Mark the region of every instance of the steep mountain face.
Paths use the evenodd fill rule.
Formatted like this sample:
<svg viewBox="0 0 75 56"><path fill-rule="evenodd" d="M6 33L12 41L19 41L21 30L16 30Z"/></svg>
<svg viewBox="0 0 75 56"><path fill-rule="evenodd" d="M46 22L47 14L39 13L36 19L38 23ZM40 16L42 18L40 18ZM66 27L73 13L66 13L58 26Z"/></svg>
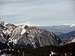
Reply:
<svg viewBox="0 0 75 56"><path fill-rule="evenodd" d="M0 42L5 43L6 42L6 38L5 40L4 35L2 31L0 31Z"/></svg>
<svg viewBox="0 0 75 56"><path fill-rule="evenodd" d="M44 29L39 29L38 27L28 26L21 26L23 25L16 26L12 24L6 24L4 27L7 29L2 29L0 35L1 35L0 38L0 42L5 44L6 43L12 46L24 47L29 48L35 48L47 46L58 46L59 45L61 41L59 37L57 36L52 32L50 32ZM1 25L0 27L2 27ZM2 42L2 40L3 40L3 41Z"/></svg>
<svg viewBox="0 0 75 56"><path fill-rule="evenodd" d="M58 26L39 26L39 28L44 29L48 30L46 31L54 32L62 41L62 43L67 42L71 40L73 40L71 39L75 37L75 26L67 25L60 25Z"/></svg>
<svg viewBox="0 0 75 56"><path fill-rule="evenodd" d="M31 47L35 48L47 46L53 45L51 46L58 46L59 44L59 40L58 42L59 38L57 38L57 36L52 32L47 31L42 29L40 29L36 27L30 27L26 29L25 28L26 32L25 33L21 35L21 33L23 29L24 28L18 28L14 31L13 31L12 35L9 40L11 40L8 42L13 42L14 44L18 46Z"/></svg>
<svg viewBox="0 0 75 56"><path fill-rule="evenodd" d="M71 42L75 42L75 38L74 37L71 41Z"/></svg>

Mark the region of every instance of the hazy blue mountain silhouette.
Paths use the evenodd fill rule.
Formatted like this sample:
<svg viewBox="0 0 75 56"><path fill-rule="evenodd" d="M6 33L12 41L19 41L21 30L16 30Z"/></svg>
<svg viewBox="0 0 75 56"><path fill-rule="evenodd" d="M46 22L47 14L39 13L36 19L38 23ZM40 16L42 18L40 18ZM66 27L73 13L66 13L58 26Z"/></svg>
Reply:
<svg viewBox="0 0 75 56"><path fill-rule="evenodd" d="M75 31L72 31L68 33L63 33L58 36L63 40L61 41L63 41L67 40L66 41L72 40L75 36Z"/></svg>
<svg viewBox="0 0 75 56"><path fill-rule="evenodd" d="M57 35L60 35L62 33L67 33L73 31L75 31L75 26L65 25L60 25L58 26L39 26L39 28L44 29L46 29L48 31L53 32Z"/></svg>

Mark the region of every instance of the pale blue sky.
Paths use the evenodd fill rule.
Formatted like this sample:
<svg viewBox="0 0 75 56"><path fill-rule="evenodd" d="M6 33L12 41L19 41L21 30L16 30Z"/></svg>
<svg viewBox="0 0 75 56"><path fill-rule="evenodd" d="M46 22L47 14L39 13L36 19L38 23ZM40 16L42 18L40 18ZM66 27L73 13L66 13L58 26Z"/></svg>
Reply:
<svg viewBox="0 0 75 56"><path fill-rule="evenodd" d="M49 25L54 25L69 24L75 24L75 20L74 5L75 1L73 0L0 0L0 16L4 16L5 19L2 19L6 22L11 23L26 23L30 24L28 23L39 25L46 25L44 26Z"/></svg>

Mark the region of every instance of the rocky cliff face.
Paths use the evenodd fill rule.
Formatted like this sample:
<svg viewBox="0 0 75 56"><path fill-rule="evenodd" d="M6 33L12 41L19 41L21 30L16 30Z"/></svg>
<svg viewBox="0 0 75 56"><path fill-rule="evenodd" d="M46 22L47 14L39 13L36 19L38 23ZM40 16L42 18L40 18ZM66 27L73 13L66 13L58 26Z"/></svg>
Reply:
<svg viewBox="0 0 75 56"><path fill-rule="evenodd" d="M57 37L53 32L49 32L45 30L34 27L30 27L26 29L25 29L27 31L23 33L25 34L21 34L22 30L24 30L23 28L16 28L13 32L11 37L10 38L11 41L9 42L12 42L16 45L18 46L19 44L19 46L30 47L36 48L41 47L48 46L52 45L50 46L58 46L58 44L59 46Z"/></svg>
<svg viewBox="0 0 75 56"><path fill-rule="evenodd" d="M0 33L0 56L4 56L2 55L8 56L12 56L14 53L14 56L36 56L34 55L39 56L48 56L50 54L51 56L52 54L53 56L52 51L56 54L53 54L56 56L63 56L61 55L65 56L65 54L68 56L72 56L74 53L75 55L75 53L72 52L74 52L75 40L75 39L72 39L69 43L68 45L68 43L63 45L64 46L61 46L59 45L61 41L58 36L57 36L52 32L47 31L43 29L39 29L38 27L28 26L21 26L23 25L16 26L12 24L9 24L5 26L3 27L4 26L0 26L1 27L0 30L1 28Z"/></svg>
<svg viewBox="0 0 75 56"><path fill-rule="evenodd" d="M1 39L3 39L3 37L4 37L4 39L8 40L6 42L11 43L13 46L18 46L18 47L27 47L27 48L30 47L30 48L38 48L38 47L44 47L44 46L58 46L59 45L59 41L58 42L59 38L53 32L46 31L47 30L39 29L38 27L33 27L33 26L22 26L21 24L20 26L16 26L12 24L7 24L5 27L8 28L6 30L2 31L4 34L3 37L0 37ZM7 32L5 33L5 32ZM7 34L6 34L7 33ZM4 36L5 35L5 36Z"/></svg>

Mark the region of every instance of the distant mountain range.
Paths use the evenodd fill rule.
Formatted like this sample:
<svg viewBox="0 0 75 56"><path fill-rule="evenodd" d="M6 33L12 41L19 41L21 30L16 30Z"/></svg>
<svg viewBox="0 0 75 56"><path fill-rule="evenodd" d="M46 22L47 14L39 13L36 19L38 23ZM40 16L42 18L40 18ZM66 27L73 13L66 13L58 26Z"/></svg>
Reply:
<svg viewBox="0 0 75 56"><path fill-rule="evenodd" d="M71 40L73 37L74 39L75 31L75 25L74 24L72 25L65 25L53 26L37 26L36 24L36 27L41 28L39 29L44 29L48 31L53 32L59 37L60 37L60 38L63 42ZM31 24L27 24L27 25L31 26L35 26L35 25ZM26 23L22 24L24 25L25 24L26 25ZM19 23L19 25L20 25L20 24Z"/></svg>
<svg viewBox="0 0 75 56"><path fill-rule="evenodd" d="M70 41L75 38L75 31L72 31L68 33L63 33L58 36L63 40L61 41Z"/></svg>
<svg viewBox="0 0 75 56"><path fill-rule="evenodd" d="M73 39L75 34L75 25L65 25L53 26L40 26L31 24L28 24L27 25L32 26L35 26L41 29L47 30L48 31L56 33L54 34L57 35L62 41L63 42L68 41ZM27 24L26 23L22 24L25 25ZM20 24L19 23L19 25L20 25Z"/></svg>
<svg viewBox="0 0 75 56"><path fill-rule="evenodd" d="M51 32L53 32L57 34L59 35L60 33L67 33L73 31L75 31L75 26L67 25L62 25L58 26L39 26L39 28L45 29ZM59 33L59 34L58 34L58 33Z"/></svg>
<svg viewBox="0 0 75 56"><path fill-rule="evenodd" d="M59 26L39 26L39 28L44 29L46 29L48 31L53 32L58 36L59 36L62 41L64 42L72 40L75 36L75 26L67 25L61 25Z"/></svg>

